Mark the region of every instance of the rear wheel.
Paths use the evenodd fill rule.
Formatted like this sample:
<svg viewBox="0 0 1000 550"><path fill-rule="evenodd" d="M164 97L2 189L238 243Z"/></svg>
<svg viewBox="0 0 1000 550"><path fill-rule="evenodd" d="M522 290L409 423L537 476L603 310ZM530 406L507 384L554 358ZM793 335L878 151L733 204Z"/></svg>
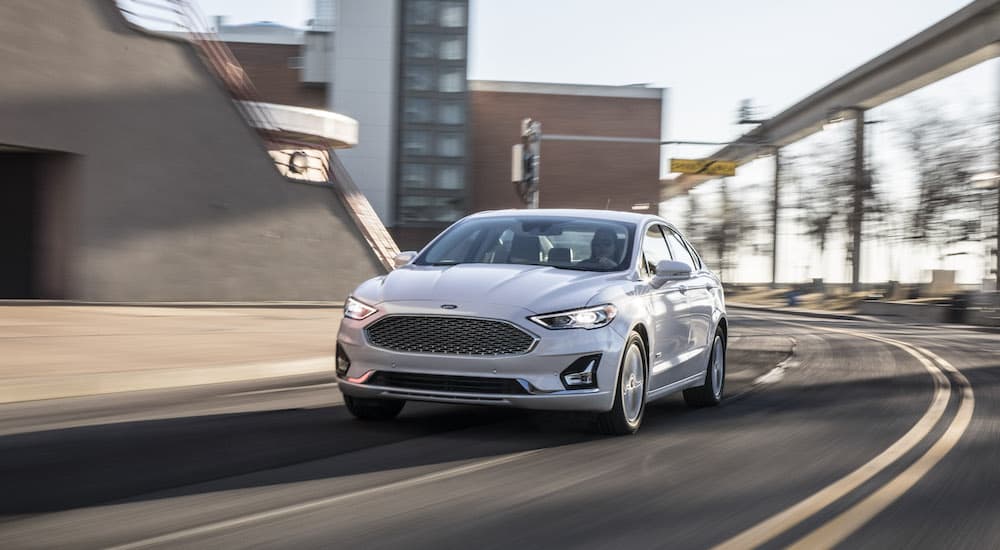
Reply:
<svg viewBox="0 0 1000 550"><path fill-rule="evenodd" d="M614 403L612 409L598 416L598 427L601 432L612 435L625 435L634 434L641 424L645 408L646 394L646 354L642 341L638 334L632 333L627 340L620 367L616 387Z"/></svg>
<svg viewBox="0 0 1000 550"><path fill-rule="evenodd" d="M704 385L694 388L684 390L683 394L686 404L692 407L705 407L718 405L722 400L725 382L726 364L726 354L725 345L721 335L716 334L708 364Z"/></svg>
<svg viewBox="0 0 1000 550"><path fill-rule="evenodd" d="M346 406L350 413L357 418L362 420L381 421L390 420L398 416L407 401L401 400L382 399L372 398L360 398L344 395L343 398Z"/></svg>

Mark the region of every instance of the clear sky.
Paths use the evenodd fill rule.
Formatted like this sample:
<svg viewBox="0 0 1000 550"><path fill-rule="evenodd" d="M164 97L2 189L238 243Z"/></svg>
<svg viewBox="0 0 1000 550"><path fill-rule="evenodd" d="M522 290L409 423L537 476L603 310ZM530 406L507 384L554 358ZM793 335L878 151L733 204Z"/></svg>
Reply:
<svg viewBox="0 0 1000 550"><path fill-rule="evenodd" d="M782 110L813 91L966 5L964 0L471 0L469 78L600 84L652 83L672 88L671 120L668 130L673 139L717 141L730 139L742 131L732 123L741 98L753 98L766 116ZM313 15L313 0L197 0L204 13L228 15L230 23L269 20L301 28Z"/></svg>
<svg viewBox="0 0 1000 550"><path fill-rule="evenodd" d="M968 4L962 0L472 0L470 78L609 84L650 82L672 88L670 135L675 140L726 140L740 130L732 124L740 98L754 98L766 116L778 112L831 81Z"/></svg>

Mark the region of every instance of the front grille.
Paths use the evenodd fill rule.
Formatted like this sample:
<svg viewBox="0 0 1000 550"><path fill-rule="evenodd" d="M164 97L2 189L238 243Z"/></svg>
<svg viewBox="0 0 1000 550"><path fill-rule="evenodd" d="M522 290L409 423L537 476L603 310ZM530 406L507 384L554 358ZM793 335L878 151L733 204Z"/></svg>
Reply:
<svg viewBox="0 0 1000 550"><path fill-rule="evenodd" d="M501 321L440 316L386 316L365 329L368 340L372 345L393 351L488 356L527 353L535 342L533 336L509 323Z"/></svg>
<svg viewBox="0 0 1000 550"><path fill-rule="evenodd" d="M366 383L371 385L384 387L459 393L488 394L525 394L529 393L515 379L475 377L377 371L371 376Z"/></svg>

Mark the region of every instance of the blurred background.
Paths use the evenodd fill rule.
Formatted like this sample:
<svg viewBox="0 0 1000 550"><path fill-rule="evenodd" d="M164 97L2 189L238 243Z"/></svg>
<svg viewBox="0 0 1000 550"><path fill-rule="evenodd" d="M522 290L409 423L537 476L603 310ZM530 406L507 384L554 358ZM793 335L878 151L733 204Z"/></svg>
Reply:
<svg viewBox="0 0 1000 550"><path fill-rule="evenodd" d="M418 249L449 224L472 211L514 207L580 207L659 213L684 230L737 297L752 302L857 310L864 301L965 304L996 309L1000 68L990 29L996 2L950 0L917 6L894 0L872 5L856 0L807 6L768 1L747 5L718 1L689 4L635 0L612 4L600 1L300 0L285 2L218 0L121 0L64 3L11 3L2 7L4 84L0 88L0 162L13 185L3 186L4 270L0 296L7 299L148 300L341 300L357 282L389 269L396 251ZM733 170L671 172L671 159L720 161Z"/></svg>
<svg viewBox="0 0 1000 550"><path fill-rule="evenodd" d="M287 547L438 548L459 542L478 547L663 547L759 547L998 548L1000 325L1000 184L1000 0L812 0L0 0L0 488L0 548ZM336 338L346 297L363 281L389 272L399 251L416 250L464 215L484 210L533 207L606 209L661 215L682 230L725 284L728 320L725 406L689 411L678 395L650 405L638 437L609 439L592 434L592 417L452 404L410 403L397 422L376 424L353 420L336 386ZM845 517L856 523L832 535L828 527Z"/></svg>

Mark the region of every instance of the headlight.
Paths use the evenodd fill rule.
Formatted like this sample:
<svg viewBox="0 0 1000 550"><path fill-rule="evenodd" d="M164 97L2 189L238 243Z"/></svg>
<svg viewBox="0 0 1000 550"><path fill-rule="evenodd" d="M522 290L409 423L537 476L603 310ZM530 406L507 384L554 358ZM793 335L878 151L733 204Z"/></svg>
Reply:
<svg viewBox="0 0 1000 550"><path fill-rule="evenodd" d="M377 312L377 308L370 306L359 301L349 296L345 303L344 310L344 316L351 319L358 320L362 320L372 315Z"/></svg>
<svg viewBox="0 0 1000 550"><path fill-rule="evenodd" d="M610 323L615 317L617 313L616 307L610 304L603 305L556 313L547 314L530 317L530 320L550 329L571 329L575 328L590 329L602 327Z"/></svg>

